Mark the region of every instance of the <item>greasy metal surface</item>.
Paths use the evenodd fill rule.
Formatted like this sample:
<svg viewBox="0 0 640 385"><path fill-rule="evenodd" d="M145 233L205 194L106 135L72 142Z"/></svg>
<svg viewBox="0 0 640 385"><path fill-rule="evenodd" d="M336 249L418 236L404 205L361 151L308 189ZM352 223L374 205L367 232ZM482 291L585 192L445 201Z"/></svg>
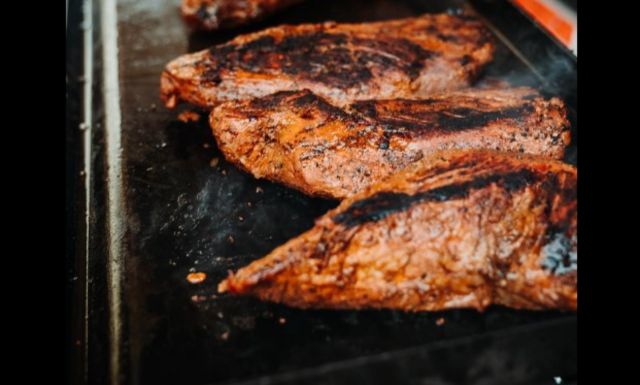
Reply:
<svg viewBox="0 0 640 385"><path fill-rule="evenodd" d="M418 370L407 366L403 375L412 378L411 373L445 384L485 380L489 383L519 383L526 381L552 382L552 375L575 376L575 315L552 312L528 312L494 308L483 314L465 310L430 314L408 314L392 311L302 311L248 299L216 295L216 285L229 269L237 269L312 226L313 219L337 203L309 198L287 188L254 179L226 163L219 153L204 119L194 123L183 123L176 118L188 105L171 112L162 107L158 96L159 76L164 64L176 56L228 40L236 34L284 22L293 23L329 20L346 21L376 20L409 16L425 11L445 11L461 1L395 1L389 0L309 1L261 23L239 31L216 33L191 33L181 21L177 10L178 0L122 0L118 2L118 53L121 118L123 215L124 231L122 302L116 322L124 343L115 352L120 362L121 381L132 384L194 384L227 383L260 377L303 372L309 368L344 362L348 369L350 360L406 349L427 346L429 360L439 356L438 365L430 364ZM535 71L543 78L556 76L556 69L529 62L529 68L502 44L495 61L486 71L485 78L506 78L513 83L539 85ZM455 366L481 356L501 359L500 351L519 348L512 364ZM486 332L503 330L519 326L510 346L492 345L495 337L476 337ZM200 284L190 284L185 277L191 272L206 272L206 279ZM569 93L563 96L573 105L571 88L561 87L547 91ZM456 349L466 349L467 361L456 361ZM547 324L551 338L540 344L538 335L543 336ZM459 337L467 337L468 344L453 343ZM444 325L435 324L442 317Z"/></svg>

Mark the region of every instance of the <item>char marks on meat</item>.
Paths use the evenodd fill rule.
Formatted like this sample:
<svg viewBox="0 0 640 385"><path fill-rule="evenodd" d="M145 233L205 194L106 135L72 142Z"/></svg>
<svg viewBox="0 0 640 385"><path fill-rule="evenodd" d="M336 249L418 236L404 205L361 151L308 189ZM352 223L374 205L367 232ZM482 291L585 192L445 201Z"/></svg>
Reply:
<svg viewBox="0 0 640 385"><path fill-rule="evenodd" d="M546 100L530 88L498 88L494 89L469 89L440 93L421 100L400 99L359 101L345 107L338 107L309 91L281 92L252 100L227 102L216 107L210 117L210 124L219 147L226 159L258 178L264 178L290 186L310 195L338 198L344 198L434 152L445 149L481 148L526 153L561 158L570 140L569 126L564 105L558 98Z"/></svg>
<svg viewBox="0 0 640 385"><path fill-rule="evenodd" d="M188 24L197 29L204 30L212 30L232 28L248 24L261 19L287 7L293 4L301 2L303 0L182 0L181 10L183 17Z"/></svg>
<svg viewBox="0 0 640 385"><path fill-rule="evenodd" d="M455 308L473 308L481 310L493 304L525 309L554 309L575 310L577 306L577 210L576 192L577 172L575 167L544 157L484 150L451 150L437 153L343 201L338 207L317 220L313 228L276 249L268 255L233 273L219 285L219 291L253 296L266 300L303 308L388 308L409 311L436 311Z"/></svg>
<svg viewBox="0 0 640 385"><path fill-rule="evenodd" d="M173 107L181 100L204 107L214 106L224 101L262 97L276 92L307 89L337 105L345 105L355 100L389 98L420 98L437 91L462 88L469 85L486 63L492 59L494 47L488 31L481 22L470 17L441 14L389 21L355 24L340 24L329 22L320 24L286 25L270 28L260 32L239 36L227 43L202 51L182 56L168 63L161 77L161 95L167 107Z"/></svg>

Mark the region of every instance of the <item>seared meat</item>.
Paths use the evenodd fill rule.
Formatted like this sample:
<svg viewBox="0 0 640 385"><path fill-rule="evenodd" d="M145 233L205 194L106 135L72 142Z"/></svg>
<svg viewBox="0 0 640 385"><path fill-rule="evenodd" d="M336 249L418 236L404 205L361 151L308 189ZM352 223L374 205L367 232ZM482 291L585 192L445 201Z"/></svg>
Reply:
<svg viewBox="0 0 640 385"><path fill-rule="evenodd" d="M183 0L181 8L182 15L189 24L198 29L207 30L212 30L237 27L260 19L288 6L303 0Z"/></svg>
<svg viewBox="0 0 640 385"><path fill-rule="evenodd" d="M508 89L471 89L435 94L424 100L390 100L360 101L344 108L336 107L308 91L282 92L254 100L227 102L215 108L210 117L210 124L219 147L227 159L257 177L279 182L312 195L336 198L344 198L389 175L430 153L443 149L482 148L529 153L561 158L565 147L571 141L564 103L558 99L545 100L531 88L512 88Z"/></svg>
<svg viewBox="0 0 640 385"><path fill-rule="evenodd" d="M466 16L452 16L442 14L391 21L359 24L343 24L329 23L292 26L286 25L267 29L261 32L239 36L227 43L199 52L182 56L169 63L161 76L161 95L167 107L173 107L180 99L201 106L213 106L223 101L264 96L278 91L308 89L340 106L355 100L386 98L418 98L439 90L460 88L468 85L484 64L492 59L493 47L488 32L479 21Z"/></svg>
<svg viewBox="0 0 640 385"><path fill-rule="evenodd" d="M492 304L529 309L577 309L577 211L576 190L577 170L572 166L546 158L484 150L455 150L435 154L432 159L422 161L348 199L319 219L311 230L277 248L270 254L233 274L219 285L219 291L252 296L301 308L390 308L411 311L433 311L454 308L474 308L481 310Z"/></svg>

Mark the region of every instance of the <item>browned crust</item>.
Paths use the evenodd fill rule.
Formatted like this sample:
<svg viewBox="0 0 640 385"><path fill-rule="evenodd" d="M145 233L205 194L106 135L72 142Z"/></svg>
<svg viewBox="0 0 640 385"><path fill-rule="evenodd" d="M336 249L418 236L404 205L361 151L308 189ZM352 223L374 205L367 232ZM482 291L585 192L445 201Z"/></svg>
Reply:
<svg viewBox="0 0 640 385"><path fill-rule="evenodd" d="M335 209L318 219L314 228L280 246L267 256L232 274L219 285L219 291L252 296L301 308L390 308L411 311L429 311L468 307L482 310L492 304L528 309L556 309L575 310L577 306L577 210L576 193L577 170L572 166L546 158L481 150L471 151L447 151L436 154L344 201Z"/></svg>
<svg viewBox="0 0 640 385"><path fill-rule="evenodd" d="M181 12L183 17L188 24L195 29L211 31L221 29L233 28L248 24L262 19L278 11L304 0L183 0L181 6Z"/></svg>
<svg viewBox="0 0 640 385"><path fill-rule="evenodd" d="M223 101L264 96L278 91L308 89L338 105L344 105L354 100L377 98L419 98L436 91L460 88L469 85L486 63L492 59L494 47L489 32L479 21L466 16L453 16L444 14L381 22L354 24L340 24L329 22L321 24L286 25L270 28L260 32L239 36L228 43L177 58L167 65L161 77L161 96L166 105L170 108L182 101L210 108Z"/></svg>
<svg viewBox="0 0 640 385"><path fill-rule="evenodd" d="M226 159L258 178L264 178L284 184L310 195L342 199L357 192L374 182L400 170L413 162L438 150L458 148L482 148L542 155L560 159L570 141L569 124L564 103L556 98L545 100L535 90L528 88L472 89L435 94L426 99L418 100L401 99L362 101L343 108L337 107L308 91L283 92L252 100L227 102L215 108L210 117L210 124L219 147Z"/></svg>

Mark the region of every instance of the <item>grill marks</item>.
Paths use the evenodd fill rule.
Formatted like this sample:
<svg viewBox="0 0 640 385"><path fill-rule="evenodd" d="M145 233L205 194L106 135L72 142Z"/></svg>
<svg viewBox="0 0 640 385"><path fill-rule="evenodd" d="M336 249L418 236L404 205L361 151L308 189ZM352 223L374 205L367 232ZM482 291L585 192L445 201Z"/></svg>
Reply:
<svg viewBox="0 0 640 385"><path fill-rule="evenodd" d="M405 39L400 38L392 39L368 39L353 37L352 42L354 47L356 62L361 66L368 69L378 66L379 70L389 67L396 67L401 71L408 74L410 79L413 80L418 77L423 66L423 62L438 55L436 52L426 50L419 46Z"/></svg>
<svg viewBox="0 0 640 385"><path fill-rule="evenodd" d="M288 93L293 96L292 104L299 112L301 117L307 119L312 118L315 114L320 113L324 114L329 118L327 119L345 121L353 119L349 114L342 109L337 107L318 97L310 92L303 92L302 94L294 92Z"/></svg>
<svg viewBox="0 0 640 385"><path fill-rule="evenodd" d="M575 192L577 173L574 167L547 158L484 150L453 150L435 154L345 200L336 208L317 220L313 228L288 242L265 257L230 275L219 287L220 291L249 295L301 308L389 308L410 311L430 311L469 307L481 310L493 304L530 309L558 309L575 310L577 306L577 237Z"/></svg>
<svg viewBox="0 0 640 385"><path fill-rule="evenodd" d="M325 114L328 120L338 119L348 124L375 125L383 135L386 148L388 148L388 140L393 136L401 136L408 139L427 136L440 133L445 134L468 130L479 130L492 123L500 121L507 125L522 124L535 113L534 99L522 99L512 106L498 103L490 104L483 102L482 97L468 98L462 104L455 96L441 100L430 99L418 100L369 100L356 102L343 109L333 105L309 91L283 91L261 98L256 98L249 102L252 108L266 110L283 108L290 104L300 116L311 115L315 111ZM457 107L466 104L470 106Z"/></svg>
<svg viewBox="0 0 640 385"><path fill-rule="evenodd" d="M227 159L259 177L286 184L308 194L342 199L422 158L442 149L479 148L536 154L559 158L568 142L568 123L564 115L564 106L538 97L532 100L525 97L534 91L525 88L501 89L474 89L435 94L428 100L379 100L358 102L346 107L339 107L309 91L286 91L247 101L228 102L217 107L212 114L212 127L220 148ZM261 149L261 157L251 157L257 147ZM288 164L286 168L274 168L272 164Z"/></svg>
<svg viewBox="0 0 640 385"><path fill-rule="evenodd" d="M366 38L351 36L344 33L332 33L318 31L307 34L286 35L279 40L272 36L264 36L240 45L230 44L211 48L209 52L211 62L206 67L202 77L215 84L220 83L221 75L226 71L233 71L239 69L252 72L279 72L330 85L337 88L346 89L361 85L374 78L373 71L383 72L393 70L398 70L408 75L411 81L418 77L425 61L437 54L403 38Z"/></svg>
<svg viewBox="0 0 640 385"><path fill-rule="evenodd" d="M391 98L421 98L436 92L463 88L470 85L480 71L493 57L494 47L483 23L444 14L358 24L321 23L317 24L285 25L269 28L259 32L238 36L228 43L176 58L167 65L161 77L161 98L170 109L182 101L205 107L213 107L225 101L247 99L265 96L278 91L308 89L340 106L345 106L356 100Z"/></svg>
<svg viewBox="0 0 640 385"><path fill-rule="evenodd" d="M432 202L442 202L466 198L472 191L486 188L493 184L498 186L508 193L512 193L524 188L539 180L539 176L526 169L515 171L494 173L486 175L478 175L468 181L450 184L409 195L404 193L388 192L381 192L362 200L356 202L342 212L332 218L335 223L343 225L348 228L371 222L376 222L396 213L405 211L417 204Z"/></svg>
<svg viewBox="0 0 640 385"><path fill-rule="evenodd" d="M510 120L519 123L523 122L533 111L533 107L529 104L515 107L510 107L503 109L488 111L466 108L455 108L447 112L439 112L432 130L445 131L459 131L471 129L479 127L483 127L493 122L498 121Z"/></svg>
<svg viewBox="0 0 640 385"><path fill-rule="evenodd" d="M467 107L454 107L460 103L454 98L445 102L431 99L420 100L364 101L352 104L352 109L381 124L387 134L409 136L420 136L431 133L443 133L461 131L481 128L493 122L508 120L512 123L521 123L535 111L531 102L526 100L522 103L514 106L491 105ZM481 104L482 100L476 99L475 104Z"/></svg>
<svg viewBox="0 0 640 385"><path fill-rule="evenodd" d="M512 107L501 110L485 111L468 108L454 108L447 113L439 113L437 120L437 125L438 129L455 131L468 129L473 127L484 126L494 121L498 120L507 119L521 121L534 110L531 105L521 105L523 106Z"/></svg>
<svg viewBox="0 0 640 385"><path fill-rule="evenodd" d="M347 112L329 103L325 100L308 91L282 91L260 98L256 98L249 101L247 106L250 111L255 113L253 115L261 117L267 116L272 111L281 109L284 106L288 106L304 119L309 119L318 114L324 114L327 120L336 119L344 121L354 119Z"/></svg>
<svg viewBox="0 0 640 385"><path fill-rule="evenodd" d="M418 205L433 202L441 203L468 198L471 193L495 185L506 194L514 194L527 188L534 190L538 201L545 207L543 220L547 223L546 230L542 236L540 267L557 276L567 276L574 280L578 264L576 219L577 213L576 192L575 188L576 182L575 175L522 169L513 171L497 170L482 174L478 172L492 165L482 164L482 158L475 166L473 161L460 156L447 166L441 166L430 169L427 175L418 179L423 183L433 177L445 175L446 179L460 180L465 174L475 175L469 180L447 184L413 194L389 191L378 192L364 199L355 202L331 218L334 223L349 229L371 223L379 222L392 215L408 211Z"/></svg>

